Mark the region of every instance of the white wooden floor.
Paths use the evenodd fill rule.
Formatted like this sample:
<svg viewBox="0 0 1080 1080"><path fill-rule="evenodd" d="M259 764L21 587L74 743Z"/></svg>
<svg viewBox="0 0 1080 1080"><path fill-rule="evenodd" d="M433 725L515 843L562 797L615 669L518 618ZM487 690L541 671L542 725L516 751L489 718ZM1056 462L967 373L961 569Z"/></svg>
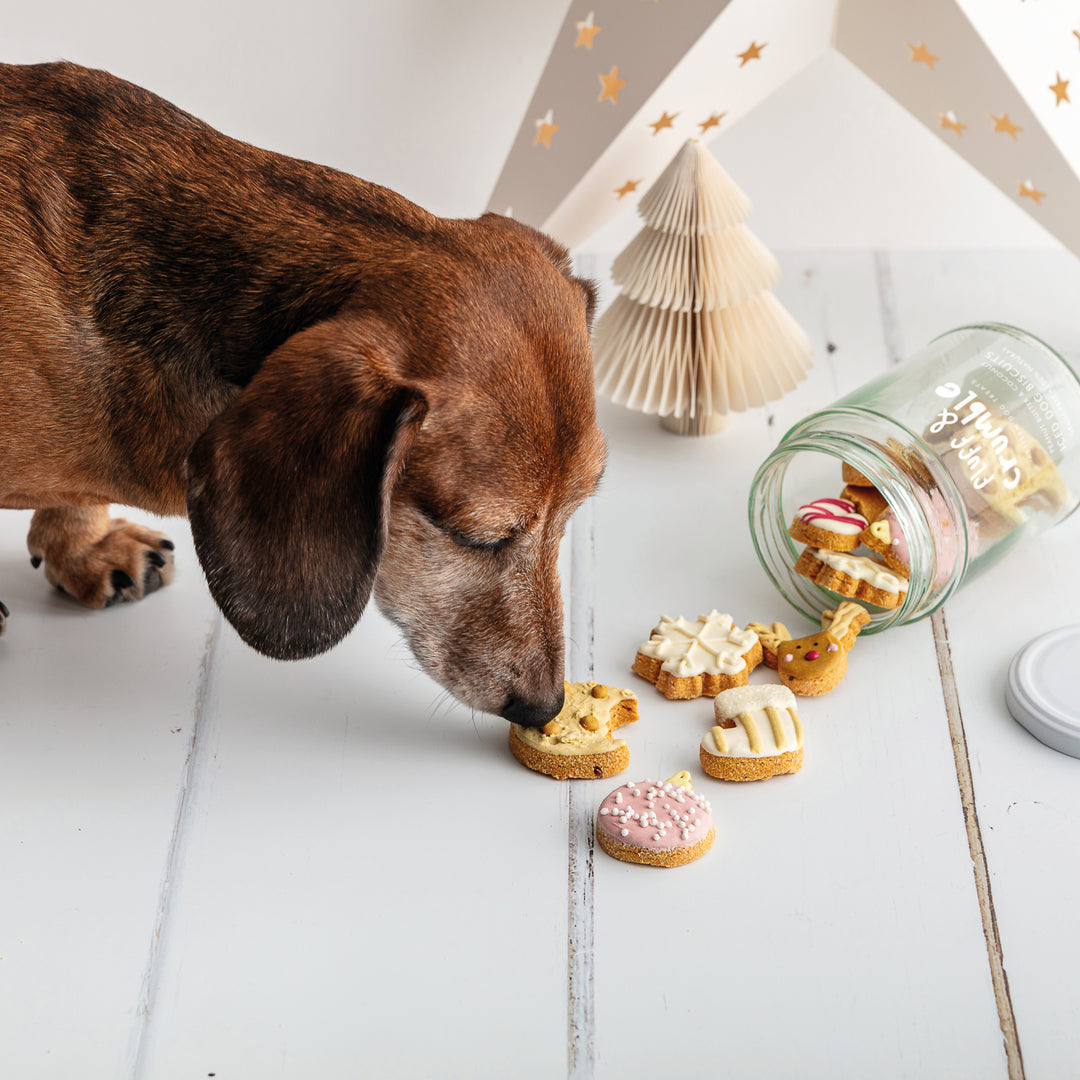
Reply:
<svg viewBox="0 0 1080 1080"><path fill-rule="evenodd" d="M700 862L670 872L621 864L592 846L593 813L616 780L561 784L522 769L507 751L505 722L452 705L415 666L389 626L372 610L344 645L315 662L273 664L244 647L211 606L184 521L165 524L177 543L178 581L142 604L86 613L47 587L24 550L28 513L0 513L0 596L13 612L0 648L0 1077L22 1080L351 1080L364 1077L629 1078L662 1075L741 1078L1063 1078L1080 1076L1080 763L1041 746L1009 718L1002 698L1007 662L1036 633L1080 619L1080 515L989 572L933 620L858 641L846 681L829 696L800 702L807 742L802 773L747 786L706 779L696 761L711 705L668 702L628 671L636 648L661 613L695 615L716 606L737 617L810 629L773 594L749 542L744 501L754 469L788 426L950 327L984 319L1016 322L1080 363L1080 264L1069 255L1015 253L789 255L777 295L813 337L817 368L798 392L771 408L734 418L725 434L696 442L662 434L655 421L602 405L611 458L601 493L577 516L564 552L571 674L635 688L643 718L628 730L632 778L663 778L686 767L713 802L718 841ZM392 798L403 841L388 847L372 826Z"/></svg>

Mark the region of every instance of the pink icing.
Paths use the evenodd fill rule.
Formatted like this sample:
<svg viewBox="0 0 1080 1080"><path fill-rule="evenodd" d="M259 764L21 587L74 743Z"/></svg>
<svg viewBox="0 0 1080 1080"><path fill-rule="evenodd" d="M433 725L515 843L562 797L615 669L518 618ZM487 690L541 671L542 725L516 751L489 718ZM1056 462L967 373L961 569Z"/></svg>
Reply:
<svg viewBox="0 0 1080 1080"><path fill-rule="evenodd" d="M867 519L858 513L854 503L847 500L835 498L823 498L800 507L796 515L809 524L826 530L830 530L830 523L836 523L851 526L858 531L866 527Z"/></svg>
<svg viewBox="0 0 1080 1080"><path fill-rule="evenodd" d="M957 534L951 524L946 504L940 493L935 490L927 497L920 491L921 500L930 523L937 556L937 571L934 584L938 588L947 581L955 566L957 555ZM892 554L906 567L910 567L910 551L902 528L894 513L890 508L880 518L889 524Z"/></svg>
<svg viewBox="0 0 1080 1080"><path fill-rule="evenodd" d="M658 850L669 850L694 846L707 835L713 823L710 803L698 794L667 782L643 780L625 784L608 795L601 804L598 815L598 827L609 836L636 847Z"/></svg>

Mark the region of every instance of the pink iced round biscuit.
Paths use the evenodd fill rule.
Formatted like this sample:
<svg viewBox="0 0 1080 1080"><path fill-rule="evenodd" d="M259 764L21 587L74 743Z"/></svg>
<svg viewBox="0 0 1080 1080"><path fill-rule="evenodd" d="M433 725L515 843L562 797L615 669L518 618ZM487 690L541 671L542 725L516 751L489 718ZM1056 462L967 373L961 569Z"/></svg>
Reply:
<svg viewBox="0 0 1080 1080"><path fill-rule="evenodd" d="M867 518L860 514L852 501L840 498L822 498L799 507L788 531L794 540L819 548L848 552L858 546L860 533L868 526Z"/></svg>
<svg viewBox="0 0 1080 1080"><path fill-rule="evenodd" d="M600 845L608 854L623 861L654 866L669 867L687 864L706 852L716 838L710 803L690 788L688 774L680 774L686 777L685 784L647 780L627 783L611 792L602 802L597 815L597 838Z"/></svg>

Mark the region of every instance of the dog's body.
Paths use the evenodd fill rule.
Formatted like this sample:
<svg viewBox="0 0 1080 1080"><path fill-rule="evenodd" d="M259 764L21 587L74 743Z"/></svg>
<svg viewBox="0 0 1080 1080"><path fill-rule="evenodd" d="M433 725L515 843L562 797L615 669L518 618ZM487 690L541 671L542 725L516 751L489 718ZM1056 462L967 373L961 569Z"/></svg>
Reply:
<svg viewBox="0 0 1080 1080"><path fill-rule="evenodd" d="M246 641L273 657L301 657L330 648L356 623L372 591L428 671L466 703L526 723L543 723L562 701L562 608L555 562L559 538L572 509L595 488L604 455L595 415L588 331L593 291L570 274L566 253L543 235L491 214L475 221L438 219L394 193L344 174L237 143L153 95L111 76L66 64L0 67L0 506L36 509L28 544L52 582L92 606L139 597L171 573L171 546L161 535L107 518L114 501L168 515L187 513L212 594Z"/></svg>

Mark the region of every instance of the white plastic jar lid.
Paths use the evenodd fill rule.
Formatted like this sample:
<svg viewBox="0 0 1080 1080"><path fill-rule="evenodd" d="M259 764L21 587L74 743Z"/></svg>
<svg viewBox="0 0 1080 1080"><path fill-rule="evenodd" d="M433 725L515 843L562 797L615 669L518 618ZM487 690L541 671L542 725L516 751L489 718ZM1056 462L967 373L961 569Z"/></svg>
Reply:
<svg viewBox="0 0 1080 1080"><path fill-rule="evenodd" d="M1080 758L1080 624L1051 631L1034 639L1017 652L1010 665L1005 692L1006 703L1014 719L1045 744L1063 753Z"/></svg>

